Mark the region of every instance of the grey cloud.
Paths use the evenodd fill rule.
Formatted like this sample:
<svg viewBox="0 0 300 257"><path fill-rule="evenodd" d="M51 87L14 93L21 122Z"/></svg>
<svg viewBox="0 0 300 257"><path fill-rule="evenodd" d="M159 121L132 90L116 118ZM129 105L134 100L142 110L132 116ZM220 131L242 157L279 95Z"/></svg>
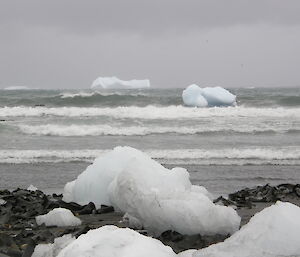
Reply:
<svg viewBox="0 0 300 257"><path fill-rule="evenodd" d="M1 59L0 64L0 87L11 85L25 85L34 87L63 88L88 88L93 80L98 76L110 76L115 75L123 79L144 78L149 78L153 86L166 87L184 87L191 83L197 83L201 85L240 86L295 86L300 84L300 75L298 71L300 64L300 54L298 50L300 39L296 32L300 30L300 26L288 29L281 28L271 29L267 27L247 27L241 26L236 28L213 30L205 33L191 34L180 37L176 36L145 40L137 36L101 35L93 37L80 37L76 35L56 35L54 30L35 30L23 34L23 36L13 42L7 42L0 50Z"/></svg>
<svg viewBox="0 0 300 257"><path fill-rule="evenodd" d="M116 75L122 79L149 78L153 86L166 87L183 87L191 83L197 83L201 85L242 86L300 86L300 74L298 70L300 66L300 29L299 0L159 0L115 0L103 1L89 0L85 1L63 0L42 1L38 0L0 0L0 87L15 85L24 85L32 87L53 88L87 88L97 76L109 76Z"/></svg>
<svg viewBox="0 0 300 257"><path fill-rule="evenodd" d="M101 1L93 0L85 1L63 0L42 1L38 0L28 0L24 1L12 0L6 1L1 1L0 16L0 23L9 25L50 27L72 33L98 33L115 32L141 34L164 33L173 32L177 33L206 28L229 26L244 24L263 23L286 25L294 25L300 23L300 0L294 0L206 0L113 0Z"/></svg>

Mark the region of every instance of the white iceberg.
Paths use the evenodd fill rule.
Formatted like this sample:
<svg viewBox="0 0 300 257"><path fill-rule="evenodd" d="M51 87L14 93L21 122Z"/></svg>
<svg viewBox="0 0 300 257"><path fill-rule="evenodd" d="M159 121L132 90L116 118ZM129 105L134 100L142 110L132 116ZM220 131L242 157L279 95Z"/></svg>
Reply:
<svg viewBox="0 0 300 257"><path fill-rule="evenodd" d="M171 170L165 168L161 165L142 152L130 147L117 147L112 151L104 154L95 160L84 172L80 174L76 180L66 184L64 195L64 200L74 201L80 204L85 204L92 201L98 206L102 204L111 205L125 213L137 224L141 224L147 229L155 234L168 230L174 230L183 234L231 234L239 228L240 219L235 210L229 207L215 205L209 198L207 190L202 187L192 185L189 179L189 174L184 168L174 168Z"/></svg>
<svg viewBox="0 0 300 257"><path fill-rule="evenodd" d="M206 107L208 104L207 100L202 96L202 91L203 91L200 87L195 84L193 84L189 86L184 90L183 91L182 96L184 104L188 106Z"/></svg>
<svg viewBox="0 0 300 257"><path fill-rule="evenodd" d="M201 107L226 106L235 106L236 104L236 96L232 94L227 90L221 87L208 87L202 88L195 84L193 84L189 86L184 90L183 89L182 97L184 104L188 106Z"/></svg>
<svg viewBox="0 0 300 257"><path fill-rule="evenodd" d="M232 257L267 257L290 256L300 256L300 239L299 235L300 227L300 208L297 206L290 203L278 202L277 203L265 209L258 213L244 226L239 231L223 242L198 251L191 256L196 257L209 257L213 256Z"/></svg>
<svg viewBox="0 0 300 257"><path fill-rule="evenodd" d="M61 251L58 255L58 257L87 257L91 256L112 257L175 257L178 256L173 252L172 248L163 244L158 240L144 236L128 228L118 228L114 226L104 226L100 228L88 231L87 233L80 236Z"/></svg>
<svg viewBox="0 0 300 257"><path fill-rule="evenodd" d="M67 226L76 226L81 225L81 220L73 215L73 214L70 210L63 208L56 208L47 213L48 214L36 216L36 222L38 225L42 225L43 223L47 226L56 226L60 227Z"/></svg>
<svg viewBox="0 0 300 257"><path fill-rule="evenodd" d="M144 80L135 80L125 81L120 79L116 77L99 77L92 83L91 88L93 89L97 88L108 89L132 89L149 88L150 86L150 81L146 79Z"/></svg>

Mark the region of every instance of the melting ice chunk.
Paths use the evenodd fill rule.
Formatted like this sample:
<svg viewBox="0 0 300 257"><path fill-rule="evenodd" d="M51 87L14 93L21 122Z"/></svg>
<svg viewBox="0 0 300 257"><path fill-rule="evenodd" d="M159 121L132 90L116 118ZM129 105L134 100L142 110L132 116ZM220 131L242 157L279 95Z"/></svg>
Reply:
<svg viewBox="0 0 300 257"><path fill-rule="evenodd" d="M182 97L184 104L188 106L202 107L225 106L235 106L236 104L236 96L232 94L227 90L221 87L208 87L202 88L195 84L188 86L184 91L183 89Z"/></svg>

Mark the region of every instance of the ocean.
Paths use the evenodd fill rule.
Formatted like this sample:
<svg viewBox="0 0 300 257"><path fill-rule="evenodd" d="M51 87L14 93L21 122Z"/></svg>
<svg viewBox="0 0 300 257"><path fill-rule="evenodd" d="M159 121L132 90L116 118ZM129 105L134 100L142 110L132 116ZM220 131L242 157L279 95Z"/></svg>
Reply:
<svg viewBox="0 0 300 257"><path fill-rule="evenodd" d="M62 192L65 183L74 179L98 156L119 145L135 147L145 152L168 168L177 166L186 168L190 174L192 183L204 186L215 195L226 194L244 188L268 183L274 185L282 183L300 183L300 89L266 88L229 89L237 96L237 107L192 108L183 106L181 97L182 89L115 90L111 91L67 90L0 90L0 170L1 174L0 189L26 188L31 184L48 193Z"/></svg>

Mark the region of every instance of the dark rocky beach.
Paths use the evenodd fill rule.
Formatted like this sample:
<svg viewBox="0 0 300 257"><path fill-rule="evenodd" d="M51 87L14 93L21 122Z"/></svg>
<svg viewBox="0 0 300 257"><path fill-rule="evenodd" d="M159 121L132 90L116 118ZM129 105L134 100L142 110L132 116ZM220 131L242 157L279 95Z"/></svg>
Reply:
<svg viewBox="0 0 300 257"><path fill-rule="evenodd" d="M13 191L3 190L0 191L0 257L8 256L21 257L29 257L32 255L35 245L43 243L53 243L54 239L62 236L66 234L71 234L76 237L81 235L92 229L98 228L105 225L114 225L120 227L129 227L128 223L122 218L124 214L114 211L113 207L103 205L100 209L96 209L93 203L82 206L75 203L67 203L62 200L62 195L47 195L40 191L31 191L23 189L17 189ZM214 200L215 203L234 207L242 218L241 225L244 226L254 214L271 205L279 200L292 203L300 206L300 185L286 184L282 184L277 186L264 185L253 188L246 188L237 192L228 195L228 198L220 197ZM229 236L220 235L208 236L195 235L189 236L180 234L175 231L166 231L157 238L164 243L172 247L175 252L180 252L187 249L200 249L215 243L223 241ZM81 226L69 227L47 227L44 225L38 226L35 221L35 216L46 214L51 210L60 207L65 208L72 211L82 222ZM148 234L146 230L136 230L144 235Z"/></svg>

